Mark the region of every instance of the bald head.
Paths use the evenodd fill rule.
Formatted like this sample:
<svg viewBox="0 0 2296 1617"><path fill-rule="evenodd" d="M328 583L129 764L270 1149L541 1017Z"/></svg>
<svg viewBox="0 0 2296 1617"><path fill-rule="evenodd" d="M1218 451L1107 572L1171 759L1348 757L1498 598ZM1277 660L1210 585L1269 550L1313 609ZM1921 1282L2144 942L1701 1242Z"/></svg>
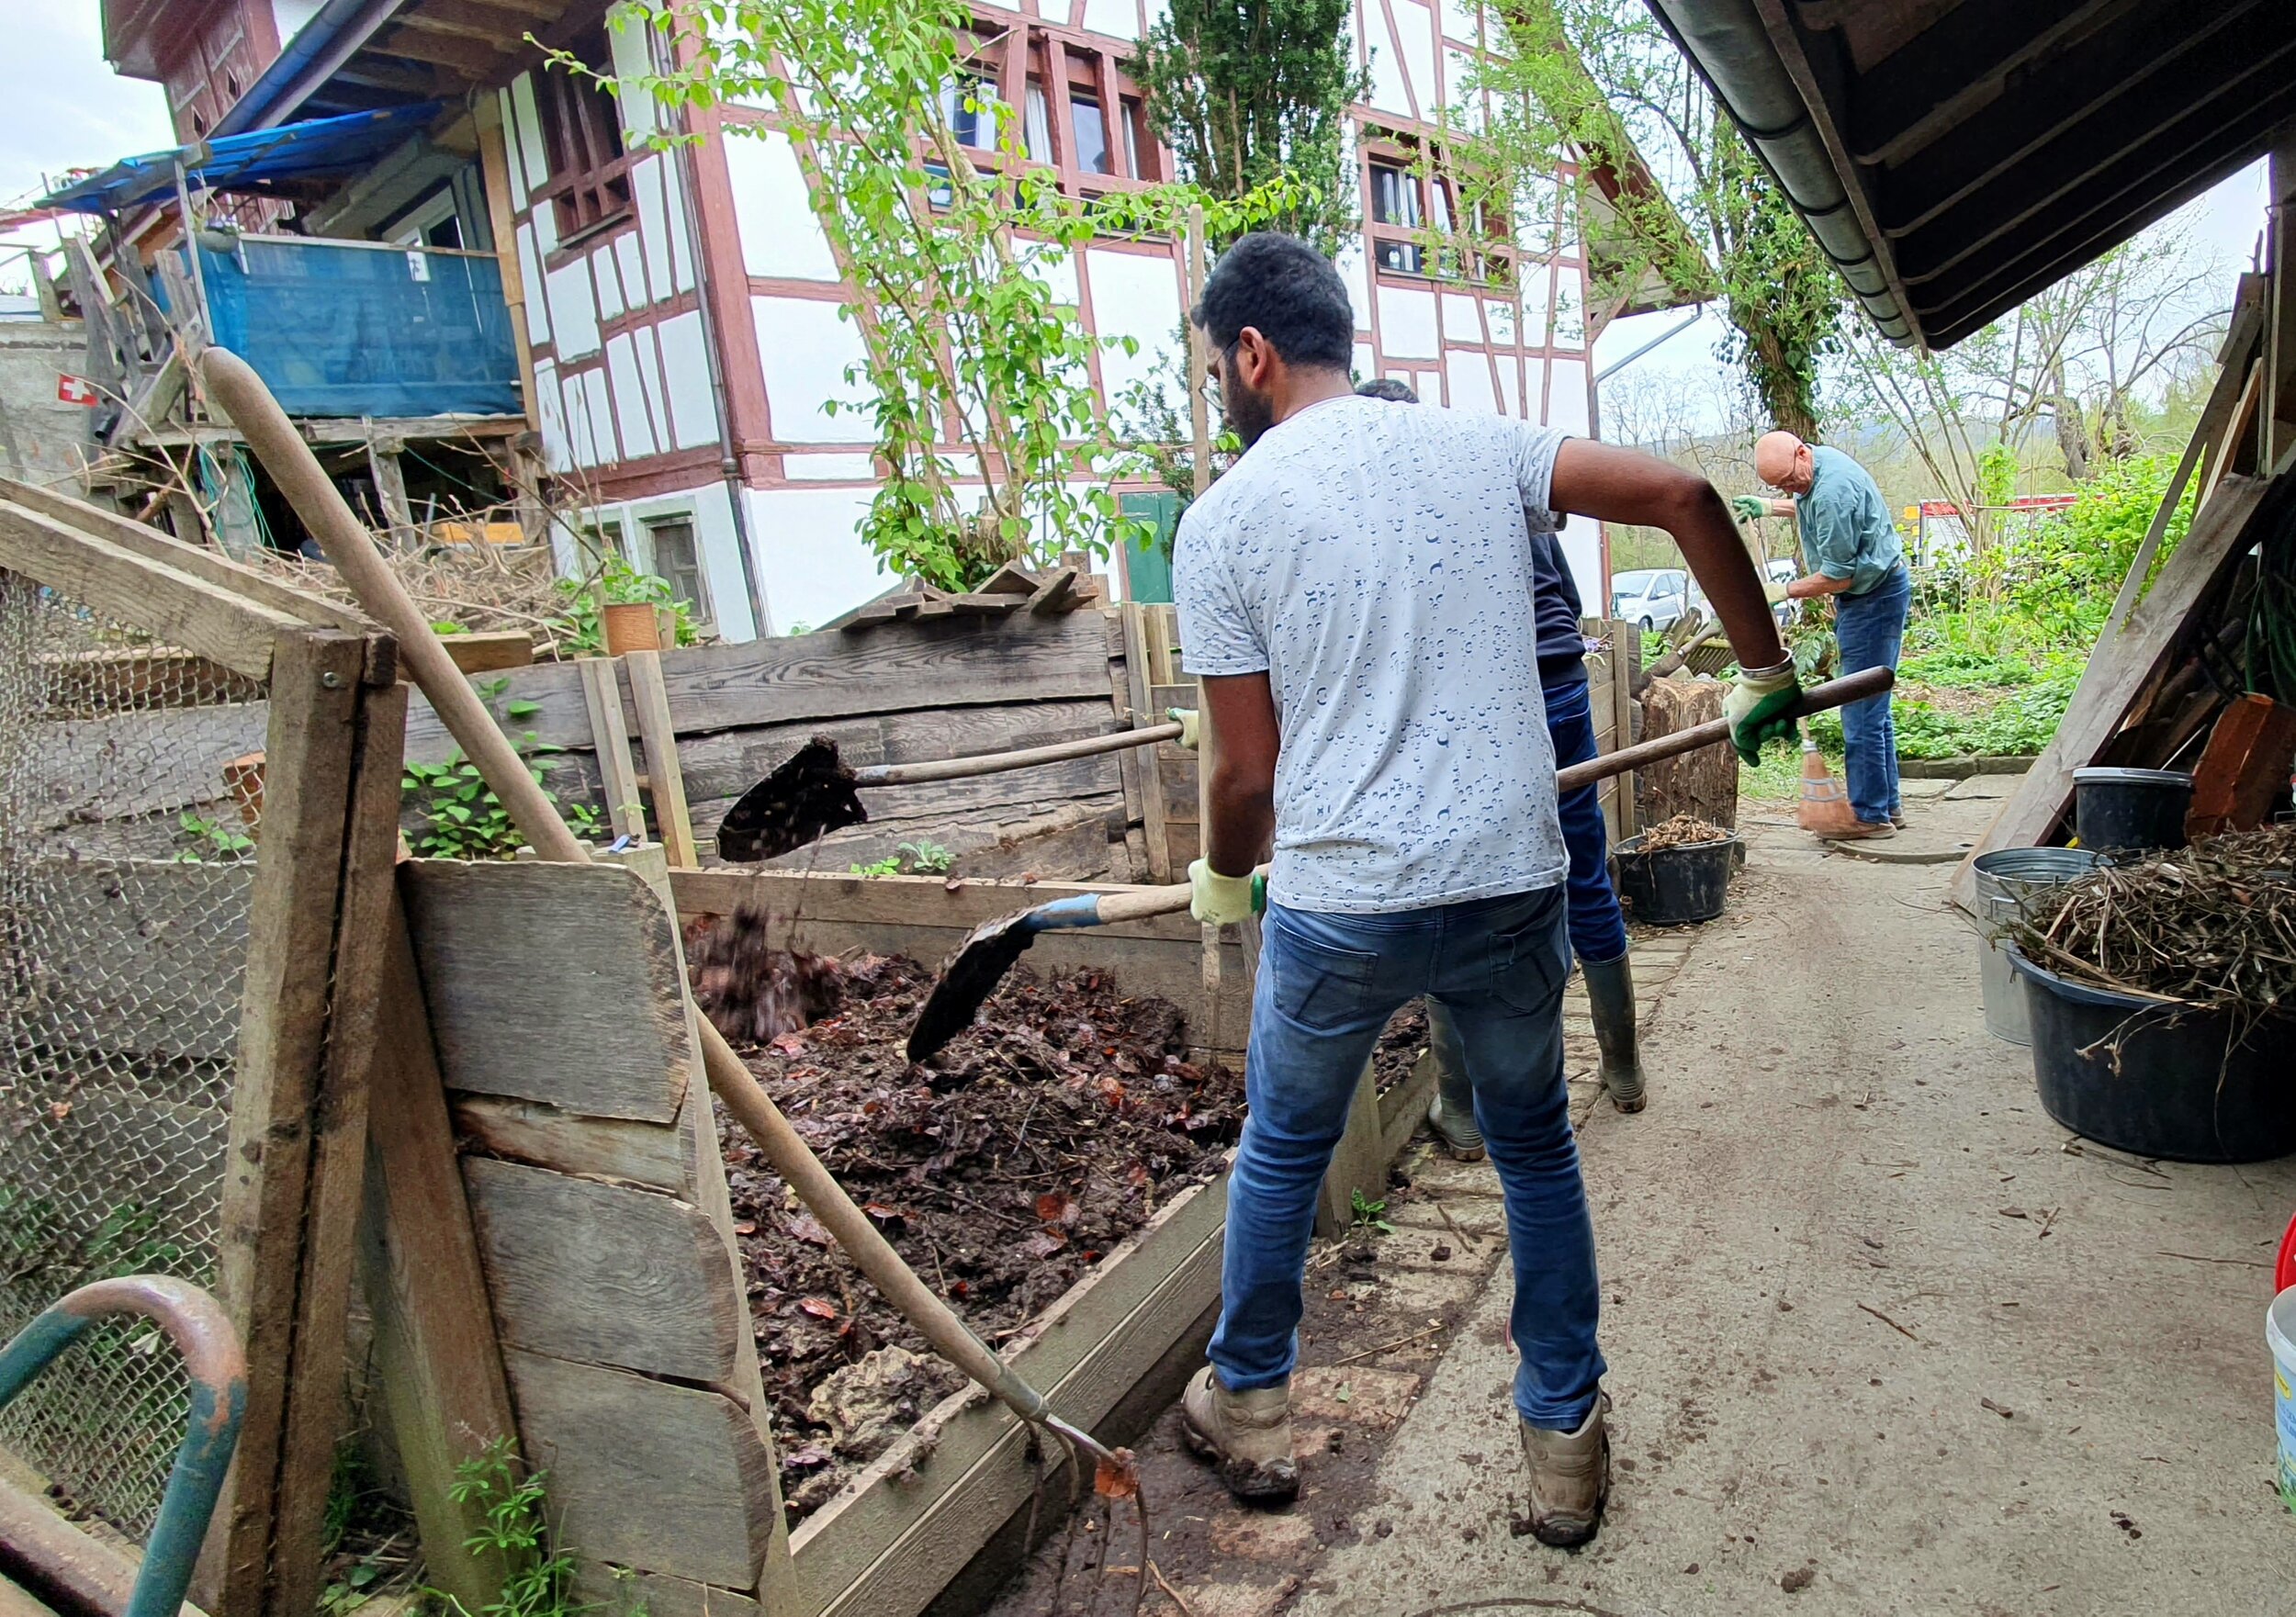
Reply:
<svg viewBox="0 0 2296 1617"><path fill-rule="evenodd" d="M1814 466L1809 446L1794 433L1781 430L1766 433L1758 440L1754 448L1753 468L1758 479L1790 495L1807 493L1814 477Z"/></svg>

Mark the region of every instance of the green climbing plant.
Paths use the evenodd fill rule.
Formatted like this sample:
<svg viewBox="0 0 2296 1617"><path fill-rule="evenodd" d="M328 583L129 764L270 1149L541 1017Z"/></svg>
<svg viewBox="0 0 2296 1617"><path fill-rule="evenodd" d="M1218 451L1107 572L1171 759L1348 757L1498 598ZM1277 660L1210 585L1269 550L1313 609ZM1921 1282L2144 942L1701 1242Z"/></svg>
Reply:
<svg viewBox="0 0 2296 1617"><path fill-rule="evenodd" d="M613 26L653 28L679 40L678 67L607 84L676 110L740 102L770 107L773 127L729 121L728 132L788 140L831 252L855 296L838 309L856 329L863 357L845 374L861 396L823 409L868 417L884 473L861 530L884 567L941 588L966 589L1007 562L1042 562L1070 549L1104 556L1133 530L1109 488L1123 451L1110 434L1091 370L1097 350L1137 351L1132 338L1096 338L1057 288L1075 252L1094 237L1168 234L1193 204L1206 208L1209 233L1235 232L1280 215L1302 192L1292 181L1273 177L1239 197L1218 197L1195 185L1163 185L1088 199L1063 194L1052 171L1031 165L1015 110L999 101L978 59L985 46L970 7L958 0L620 0ZM551 59L561 71L588 72L563 51ZM665 130L648 138L665 146L690 138Z"/></svg>
<svg viewBox="0 0 2296 1617"><path fill-rule="evenodd" d="M671 583L658 576L640 571L611 551L600 558L595 567L580 578L557 579L555 587L566 604L555 626L562 656L577 657L603 655L606 649L603 624L603 608L609 605L647 604L672 614L675 646L696 645L700 638L689 603L676 597Z"/></svg>
<svg viewBox="0 0 2296 1617"><path fill-rule="evenodd" d="M418 821L411 840L422 857L475 860L510 859L526 841L478 769L456 748L442 763L405 762L402 774L402 801ZM558 807L577 837L594 836L601 825L596 809L588 803L565 803L546 786L546 771L557 766L565 748L540 741L533 729L523 729L512 745L546 801ZM477 691L500 720L514 724L537 714L540 705L529 700L511 700L496 708L509 684L505 678L479 684Z"/></svg>

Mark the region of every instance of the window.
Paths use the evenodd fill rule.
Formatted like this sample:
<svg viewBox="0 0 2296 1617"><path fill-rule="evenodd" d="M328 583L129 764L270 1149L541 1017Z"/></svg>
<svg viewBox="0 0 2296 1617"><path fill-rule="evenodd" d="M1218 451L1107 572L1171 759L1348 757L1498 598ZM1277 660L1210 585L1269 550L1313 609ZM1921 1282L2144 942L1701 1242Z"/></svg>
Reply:
<svg viewBox="0 0 2296 1617"><path fill-rule="evenodd" d="M994 85L985 78L970 75L962 77L943 94L943 115L957 142L983 152L996 151L999 141L997 99Z"/></svg>
<svg viewBox="0 0 2296 1617"><path fill-rule="evenodd" d="M1419 178L1399 165L1374 161L1370 165L1372 216L1375 224L1396 227L1399 231L1417 230L1421 223ZM1377 260L1380 267L1400 273L1421 274L1424 268L1424 252L1418 243L1396 234L1380 235L1376 239Z"/></svg>
<svg viewBox="0 0 2296 1617"><path fill-rule="evenodd" d="M561 241L568 241L634 217L618 106L613 97L594 78L562 69L547 68L535 70L535 90L549 173L543 193L553 200ZM580 37L569 49L588 67L605 72L612 61L602 25Z"/></svg>
<svg viewBox="0 0 2296 1617"><path fill-rule="evenodd" d="M593 524L585 524L578 528L578 567L584 572L593 571L609 557L626 561L623 526L619 519L607 519Z"/></svg>
<svg viewBox="0 0 2296 1617"><path fill-rule="evenodd" d="M1085 173L1105 174L1113 174L1107 125L1100 101L1097 95L1071 89L1070 95L1071 117L1076 145L1076 166Z"/></svg>
<svg viewBox="0 0 2296 1617"><path fill-rule="evenodd" d="M1048 163L1054 162L1054 150L1050 129L1049 106L1041 83L1032 76L1026 87L1026 113L1024 121L1025 151L1029 161Z"/></svg>
<svg viewBox="0 0 2296 1617"><path fill-rule="evenodd" d="M1139 97L1122 96L1120 101L1120 128L1128 174L1134 179L1146 180L1152 177L1142 164L1142 152L1154 152L1154 146L1147 132L1143 102Z"/></svg>
<svg viewBox="0 0 2296 1617"><path fill-rule="evenodd" d="M685 602L698 624L713 621L705 581L699 558L695 530L690 518L676 518L647 523L647 530L652 551L652 571L669 583L673 599Z"/></svg>

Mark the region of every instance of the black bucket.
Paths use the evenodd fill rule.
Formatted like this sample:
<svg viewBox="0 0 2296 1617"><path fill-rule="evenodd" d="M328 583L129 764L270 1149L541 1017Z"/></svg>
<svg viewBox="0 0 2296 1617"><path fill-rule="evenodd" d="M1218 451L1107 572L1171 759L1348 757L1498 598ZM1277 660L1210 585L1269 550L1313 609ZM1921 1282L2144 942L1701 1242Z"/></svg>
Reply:
<svg viewBox="0 0 2296 1617"><path fill-rule="evenodd" d="M2082 847L2102 853L2122 854L2186 847L2186 822L2193 796L2194 776L2186 772L2136 768L2088 767L2075 769L2077 836Z"/></svg>
<svg viewBox="0 0 2296 1617"><path fill-rule="evenodd" d="M2290 1077L2287 1052L2296 1034L2296 1016L2277 1012L2258 1021L2227 1011L2190 1011L2072 982L2035 965L2011 945L2007 955L2026 985L2038 1095L2050 1117L2078 1135L2137 1155L2201 1162L2260 1162L2296 1152L2296 1084Z"/></svg>
<svg viewBox="0 0 2296 1617"><path fill-rule="evenodd" d="M1728 883L1738 857L1739 839L1734 834L1721 840L1679 844L1653 850L1644 850L1639 835L1617 844L1614 850L1620 893L1640 921L1665 926L1697 924L1716 918L1726 907Z"/></svg>

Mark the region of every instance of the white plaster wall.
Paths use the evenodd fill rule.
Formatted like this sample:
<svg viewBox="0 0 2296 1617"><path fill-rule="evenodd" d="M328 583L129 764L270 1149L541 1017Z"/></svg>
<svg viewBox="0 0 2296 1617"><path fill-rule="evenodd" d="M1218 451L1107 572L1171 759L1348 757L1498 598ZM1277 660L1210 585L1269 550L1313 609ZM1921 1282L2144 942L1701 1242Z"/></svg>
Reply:
<svg viewBox="0 0 2296 1617"><path fill-rule="evenodd" d="M791 453L783 456L783 475L792 480L873 482L876 477L874 455L868 453L833 452Z"/></svg>
<svg viewBox="0 0 2296 1617"><path fill-rule="evenodd" d="M601 343L588 261L578 258L547 274L545 283L550 308L550 323L555 334L557 356L561 362L583 357L597 352Z"/></svg>
<svg viewBox="0 0 2296 1617"><path fill-rule="evenodd" d="M523 287L525 293L524 308L530 343L537 346L547 344L551 338L546 286L542 273L532 226L521 223L516 229L517 248L520 260Z"/></svg>
<svg viewBox="0 0 2296 1617"><path fill-rule="evenodd" d="M556 366L548 360L539 360L534 365L535 397L546 464L553 472L563 473L572 468L572 457Z"/></svg>
<svg viewBox="0 0 2296 1617"><path fill-rule="evenodd" d="M1112 405L1122 399L1128 387L1152 375L1161 354L1171 349L1181 314L1178 269L1170 256L1149 256L1109 251L1089 252L1086 269L1090 282L1096 329L1102 337L1131 337L1138 344L1138 353L1128 356L1121 348L1103 348L1098 358L1107 402Z"/></svg>
<svg viewBox="0 0 2296 1617"><path fill-rule="evenodd" d="M1440 103L1435 68L1435 45L1432 15L1421 0L1390 0L1402 55L1402 66L1416 95L1421 117L1432 120Z"/></svg>
<svg viewBox="0 0 2296 1617"><path fill-rule="evenodd" d="M752 135L728 133L724 141L745 269L752 275L836 282L840 278L827 241L811 208L807 188L788 138L776 130Z"/></svg>
<svg viewBox="0 0 2296 1617"><path fill-rule="evenodd" d="M1376 290L1382 352L1389 357L1434 360L1439 356L1435 295L1431 291L1381 284Z"/></svg>
<svg viewBox="0 0 2296 1617"><path fill-rule="evenodd" d="M673 446L681 450L719 443L721 435L699 310L682 313L653 328L659 342Z"/></svg>
<svg viewBox="0 0 2296 1617"><path fill-rule="evenodd" d="M528 206L529 195L514 105L509 88L496 92L498 110L503 130L508 161L505 165L513 212L523 213Z"/></svg>
<svg viewBox="0 0 2296 1617"><path fill-rule="evenodd" d="M639 220L638 235L642 243L648 280L656 301L669 298L673 283L670 246L672 225L666 208L663 171L665 160L658 155L640 162L631 172ZM676 227L682 230L682 219Z"/></svg>
<svg viewBox="0 0 2296 1617"><path fill-rule="evenodd" d="M639 459L658 453L658 444L639 374L638 357L635 339L625 331L611 338L606 344L607 365L612 387L618 433L625 459Z"/></svg>
<svg viewBox="0 0 2296 1617"><path fill-rule="evenodd" d="M1601 524L1585 516L1572 515L1559 534L1560 545L1570 567L1584 612L1593 616L1607 616L1609 599L1607 577L1602 563Z"/></svg>
<svg viewBox="0 0 2296 1617"><path fill-rule="evenodd" d="M811 299L754 297L752 303L774 432L783 443L874 444L876 435L872 420L859 410L842 410L833 417L820 408L827 401L851 402L866 398L864 385L846 381L845 369L861 363L864 348L850 321L838 318L838 305Z"/></svg>
<svg viewBox="0 0 2296 1617"><path fill-rule="evenodd" d="M1139 10L1135 0L1085 0L1083 26L1086 30L1129 39L1136 37L1139 29Z"/></svg>
<svg viewBox="0 0 2296 1617"><path fill-rule="evenodd" d="M1480 351L1448 350L1444 359L1449 385L1448 400L1453 409L1484 414L1502 414L1501 401L1493 387L1491 360ZM1505 365L1512 368L1511 359Z"/></svg>
<svg viewBox="0 0 2296 1617"><path fill-rule="evenodd" d="M615 319L624 312L626 305L613 253L609 249L602 249L588 255L597 293L599 317L602 321Z"/></svg>
<svg viewBox="0 0 2296 1617"><path fill-rule="evenodd" d="M879 571L877 560L859 538L860 523L873 497L872 488L827 488L748 490L751 547L767 608L776 632L788 634L800 624L816 627L888 589L895 580Z"/></svg>
<svg viewBox="0 0 2296 1617"><path fill-rule="evenodd" d="M1368 105L1377 110L1407 118L1414 116L1411 96L1407 88L1400 46L1391 34L1378 0L1357 0L1358 32L1367 51L1371 72Z"/></svg>
<svg viewBox="0 0 2296 1617"><path fill-rule="evenodd" d="M1590 419L1586 365L1583 361L1557 359L1553 364L1553 376L1548 402L1548 424L1584 436L1589 432Z"/></svg>
<svg viewBox="0 0 2296 1617"><path fill-rule="evenodd" d="M637 230L623 232L615 238L613 248L616 267L626 303L632 309L647 307L659 298L649 290L644 265L643 236L645 227L642 218Z"/></svg>
<svg viewBox="0 0 2296 1617"><path fill-rule="evenodd" d="M1346 286L1357 331L1367 333L1371 328L1371 300L1367 256L1359 238L1344 246L1334 259L1334 264Z"/></svg>
<svg viewBox="0 0 2296 1617"><path fill-rule="evenodd" d="M539 123L532 73L522 73L512 81L510 89L516 148L524 166L528 192L540 189L547 181L547 161Z"/></svg>

